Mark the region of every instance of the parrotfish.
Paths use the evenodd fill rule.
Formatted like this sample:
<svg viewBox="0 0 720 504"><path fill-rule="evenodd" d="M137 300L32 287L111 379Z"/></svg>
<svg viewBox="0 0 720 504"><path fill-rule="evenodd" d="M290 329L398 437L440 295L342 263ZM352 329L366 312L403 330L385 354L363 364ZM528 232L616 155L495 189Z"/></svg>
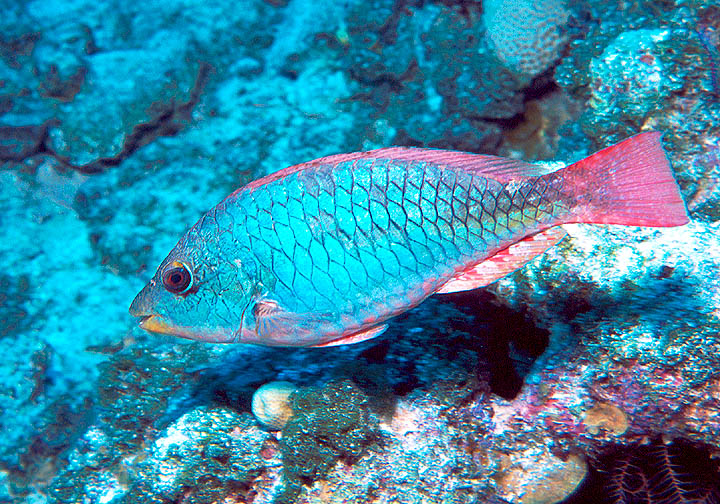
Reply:
<svg viewBox="0 0 720 504"><path fill-rule="evenodd" d="M411 309L433 294L461 291L485 286L513 272L565 238L564 223L587 223L666 227L687 224L688 214L657 132L644 132L552 173L540 166L502 157L432 149L396 147L324 157L278 171L236 190L206 214L183 236L132 303L130 312L145 330L219 343L250 343L275 346L328 346L359 342L382 334L392 317Z"/></svg>

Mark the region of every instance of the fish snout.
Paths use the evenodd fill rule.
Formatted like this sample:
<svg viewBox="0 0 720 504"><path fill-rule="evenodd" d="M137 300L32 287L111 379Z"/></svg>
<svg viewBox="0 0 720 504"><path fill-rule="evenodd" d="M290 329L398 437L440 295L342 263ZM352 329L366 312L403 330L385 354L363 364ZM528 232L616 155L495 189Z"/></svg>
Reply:
<svg viewBox="0 0 720 504"><path fill-rule="evenodd" d="M131 316L138 317L146 317L151 315L150 304L148 301L149 285L146 285L136 296L132 302L129 308L129 312Z"/></svg>
<svg viewBox="0 0 720 504"><path fill-rule="evenodd" d="M138 324L140 328L152 332L174 334L173 328L166 322L152 309L152 305L150 297L150 284L148 284L136 295L129 308L129 312L131 316L139 318Z"/></svg>

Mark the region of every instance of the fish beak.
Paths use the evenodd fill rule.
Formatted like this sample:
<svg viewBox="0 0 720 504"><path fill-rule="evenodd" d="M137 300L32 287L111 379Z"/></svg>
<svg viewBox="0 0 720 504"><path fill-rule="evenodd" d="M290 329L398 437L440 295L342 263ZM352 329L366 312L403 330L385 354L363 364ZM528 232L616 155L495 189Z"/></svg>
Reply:
<svg viewBox="0 0 720 504"><path fill-rule="evenodd" d="M150 293L150 285L148 284L139 292L133 300L129 308L130 315L136 317L150 317L149 312L151 312L151 304L149 303Z"/></svg>
<svg viewBox="0 0 720 504"><path fill-rule="evenodd" d="M197 327L180 325L154 312L155 310L150 291L152 284L147 284L132 302L129 308L130 315L138 318L139 327L149 332L171 335L193 340L217 343L231 343L237 341L232 331L228 331L220 327L205 326L201 325Z"/></svg>
<svg viewBox="0 0 720 504"><path fill-rule="evenodd" d="M139 323L139 327L150 332L164 334L197 340L202 339L199 334L189 328L175 325L164 319L159 315L154 314L150 315L145 314L135 315L140 318Z"/></svg>
<svg viewBox="0 0 720 504"><path fill-rule="evenodd" d="M178 335L178 328L170 324L160 316L156 314L152 314L151 306L148 302L149 290L149 285L140 291L131 304L129 308L130 315L139 318L139 327L147 331L165 334Z"/></svg>
<svg viewBox="0 0 720 504"><path fill-rule="evenodd" d="M158 333L174 335L178 335L178 331L176 327L174 327L166 322L158 315L142 315L139 323L139 327L147 331Z"/></svg>
<svg viewBox="0 0 720 504"><path fill-rule="evenodd" d="M150 332L170 335L193 340L217 343L231 343L236 342L234 335L225 331L199 328L200 329L176 325L164 319L159 315L154 314L152 315L139 315L139 327Z"/></svg>

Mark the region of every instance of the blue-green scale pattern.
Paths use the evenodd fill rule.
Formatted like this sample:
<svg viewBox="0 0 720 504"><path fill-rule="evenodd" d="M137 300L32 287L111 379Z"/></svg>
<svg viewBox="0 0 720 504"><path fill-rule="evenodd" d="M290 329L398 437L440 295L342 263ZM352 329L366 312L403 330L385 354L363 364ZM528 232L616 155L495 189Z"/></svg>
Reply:
<svg viewBox="0 0 720 504"><path fill-rule="evenodd" d="M446 282L456 273L531 233L557 223L558 212L566 211L560 189L559 178L552 175L530 178L523 182L505 185L490 178L432 163L368 159L362 159L331 165L311 166L260 186L242 190L221 204L208 216L218 234L219 262L240 264L245 274L255 278L257 295L272 300L287 311L321 317L325 324L316 330L341 332L361 326L368 320L379 322L420 302Z"/></svg>

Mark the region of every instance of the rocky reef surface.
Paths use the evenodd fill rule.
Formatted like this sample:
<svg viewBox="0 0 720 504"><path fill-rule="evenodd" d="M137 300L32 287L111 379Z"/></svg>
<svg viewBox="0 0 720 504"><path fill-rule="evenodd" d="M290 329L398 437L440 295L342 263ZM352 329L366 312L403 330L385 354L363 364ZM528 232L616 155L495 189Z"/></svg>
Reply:
<svg viewBox="0 0 720 504"><path fill-rule="evenodd" d="M0 2L0 262L0 384L0 502L255 502L539 503L624 502L720 502L720 27L720 7L709 1L565 2L438 0L163 2L62 1ZM131 300L184 230L231 191L251 180L294 163L333 153L398 144L450 148L567 164L634 133L659 129L693 220L686 227L667 229L573 225L566 240L512 275L480 291L436 296L396 319L382 337L352 346L317 349L279 349L194 343L143 333L126 311ZM277 380L296 386L294 391L268 397L261 423L253 415L253 393Z"/></svg>

